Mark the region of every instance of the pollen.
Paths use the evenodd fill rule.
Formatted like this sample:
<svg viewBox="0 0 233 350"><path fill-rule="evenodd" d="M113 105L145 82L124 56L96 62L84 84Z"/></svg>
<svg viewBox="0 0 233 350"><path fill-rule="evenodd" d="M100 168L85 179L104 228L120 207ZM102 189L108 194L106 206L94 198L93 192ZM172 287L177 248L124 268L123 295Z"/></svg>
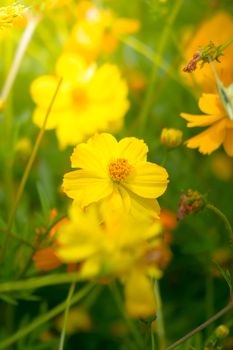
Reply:
<svg viewBox="0 0 233 350"><path fill-rule="evenodd" d="M133 168L128 162L127 159L119 158L110 163L109 166L109 174L112 180L116 182L121 182L121 181L126 179L131 173Z"/></svg>

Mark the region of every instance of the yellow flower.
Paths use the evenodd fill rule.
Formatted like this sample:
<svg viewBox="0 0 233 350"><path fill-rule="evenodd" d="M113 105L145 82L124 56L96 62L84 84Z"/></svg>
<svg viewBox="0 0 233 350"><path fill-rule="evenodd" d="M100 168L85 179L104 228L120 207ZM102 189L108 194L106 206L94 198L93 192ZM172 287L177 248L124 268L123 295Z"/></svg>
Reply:
<svg viewBox="0 0 233 350"><path fill-rule="evenodd" d="M190 60L195 52L201 47L207 45L211 40L215 45L219 45L223 44L233 36L233 17L229 14L225 12L220 12L215 14L212 18L205 20L197 29L195 33L190 35L191 39L188 43L184 51L184 61L186 62ZM182 73L183 77L191 84L195 81L200 86L204 92L216 92L216 84L209 64L205 64L202 68L197 70L191 74ZM220 59L221 63L216 63L215 67L220 78L224 85L227 86L233 81L233 67L232 63L233 49L233 45L231 45L224 50L224 55Z"/></svg>
<svg viewBox="0 0 233 350"><path fill-rule="evenodd" d="M162 131L160 138L160 143L169 148L175 148L179 146L181 144L183 135L181 130L169 128L170 129L164 128Z"/></svg>
<svg viewBox="0 0 233 350"><path fill-rule="evenodd" d="M98 68L96 65L88 66L82 58L76 55L64 54L59 59L56 66L56 76L48 75L37 78L31 85L31 90L32 98L37 105L33 117L33 122L41 128L46 111L56 88L60 76L64 78L56 100L50 113L46 129L55 129L58 140L61 148L81 142L91 135L98 131L116 131L122 126L124 116L129 106L127 98L128 89L126 83L121 77L120 72L116 65L108 64L104 64Z"/></svg>
<svg viewBox="0 0 233 350"><path fill-rule="evenodd" d="M77 7L77 14L78 20L74 27L66 45L66 50L70 51L74 51L85 56L88 61L95 60L99 55L113 52L118 46L119 37L125 34L130 34L138 31L139 27L139 22L136 20L116 17L110 9L98 9L94 4L89 1L81 1Z"/></svg>
<svg viewBox="0 0 233 350"><path fill-rule="evenodd" d="M188 121L187 127L198 127L209 126L206 130L186 141L187 147L192 148L198 148L201 153L205 154L209 154L218 148L223 144L224 149L229 156L233 156L233 122L228 115L221 102L219 95L215 94L205 94L204 92L199 100L199 108L206 114L202 115L195 115L183 113L181 115L184 119ZM232 85L226 89L231 101L233 101Z"/></svg>
<svg viewBox="0 0 233 350"><path fill-rule="evenodd" d="M17 21L23 17L26 11L26 9L24 6L17 4L15 4L15 5L3 7L0 7L0 29L13 26Z"/></svg>
<svg viewBox="0 0 233 350"><path fill-rule="evenodd" d="M76 146L71 158L72 168L81 168L64 175L63 189L66 194L77 202L84 208L93 203L100 202L109 205L113 205L117 203L135 216L144 214L144 211L149 211L152 216L157 216L159 212L159 207L155 198L159 197L165 192L168 181L167 179L168 175L164 168L156 164L147 161L148 147L143 141L133 137L124 138L119 142L110 134L105 133L101 134L97 134L89 139L87 143L83 143Z"/></svg>
<svg viewBox="0 0 233 350"><path fill-rule="evenodd" d="M156 223L148 225L148 221L140 220L135 221L132 217L121 211L114 212L106 211L101 211L101 217L99 212L94 207L88 211L82 211L73 206L70 213L70 218L69 222L61 227L58 233L58 243L57 254L59 259L65 263L80 262L80 274L82 278L89 279L95 277L99 278L104 277L119 278L125 286L126 304L126 309L131 316L136 317L147 317L155 312L155 303L153 295L153 289L149 279L149 275L160 277L161 274L156 265L147 259L147 252L152 244L159 242L160 225ZM99 221L103 221L102 225Z"/></svg>

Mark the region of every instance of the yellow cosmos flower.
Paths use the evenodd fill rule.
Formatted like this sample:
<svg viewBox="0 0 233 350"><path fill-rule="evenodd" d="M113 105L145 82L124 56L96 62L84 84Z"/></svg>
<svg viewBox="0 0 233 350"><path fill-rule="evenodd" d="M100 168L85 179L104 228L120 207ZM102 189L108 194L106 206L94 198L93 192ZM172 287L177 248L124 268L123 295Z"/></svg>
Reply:
<svg viewBox="0 0 233 350"><path fill-rule="evenodd" d="M233 36L233 17L229 14L225 12L219 12L209 19L200 24L195 33L190 33L189 37L189 41L184 50L184 58L185 62L189 61L193 56L193 55L199 48L208 44L210 40L214 42L215 45L222 45ZM216 92L216 83L209 65L205 64L202 68L197 70L191 74L181 72L183 76L191 85L194 80L199 85L204 92ZM229 45L224 51L224 56L220 57L221 64L217 64L215 65L218 75L225 86L228 86L233 80L233 67L232 63L233 49L233 45Z"/></svg>
<svg viewBox="0 0 233 350"><path fill-rule="evenodd" d="M120 18L116 17L110 9L98 9L91 1L81 1L77 7L77 14L78 20L73 29L70 38L69 38L66 46L66 50L78 52L85 56L88 61L93 61L101 54L111 53L117 48L119 39L120 36L137 32L139 29L139 21L132 19Z"/></svg>
<svg viewBox="0 0 233 350"><path fill-rule="evenodd" d="M135 216L140 216L149 211L152 216L158 216L159 208L156 198L160 196L166 191L168 174L164 168L156 164L147 161L148 146L141 140L131 137L124 138L118 142L111 134L104 133L102 134L97 134L89 139L87 143L83 143L76 146L71 158L72 167L80 169L68 173L64 175L63 189L66 194L77 202L84 208L93 203L100 202L111 206L117 203Z"/></svg>
<svg viewBox="0 0 233 350"><path fill-rule="evenodd" d="M42 126L45 114L59 80L59 77L64 77L56 100L50 113L46 129L55 129L58 140L61 148L71 145L77 144L96 132L101 131L116 131L122 126L124 116L129 107L129 103L127 97L128 90L126 82L122 78L119 70L116 65L109 64L105 64L99 67L95 65L88 66L82 58L76 55L64 54L60 58L56 64L56 76L48 75L37 78L31 85L31 94L33 99L37 106L34 112L33 119L34 123L40 127Z"/></svg>
<svg viewBox="0 0 233 350"><path fill-rule="evenodd" d="M188 121L187 127L198 127L209 126L206 130L188 140L186 143L188 148L198 148L201 153L205 154L209 154L218 148L223 144L224 149L229 156L233 156L233 122L228 115L221 102L219 95L215 94L206 94L204 93L199 100L199 108L206 114L202 115L195 115L183 113L181 115L184 119ZM227 90L231 101L233 102L233 85L225 90Z"/></svg>
<svg viewBox="0 0 233 350"><path fill-rule="evenodd" d="M148 276L152 274L159 278L161 274L156 265L152 263L147 257L147 253L152 243L159 242L160 226L157 222L149 226L147 221L135 220L122 211L111 213L108 210L102 214L103 224L99 224L100 220L99 213L95 208L86 212L79 210L73 206L70 213L70 221L66 224L62 226L58 235L58 242L57 255L60 260L66 263L80 263L80 274L83 278L88 279L95 277L104 277L119 278L125 286L126 304L126 309L131 316L136 317L147 317L155 312L155 303L153 293L153 289Z"/></svg>

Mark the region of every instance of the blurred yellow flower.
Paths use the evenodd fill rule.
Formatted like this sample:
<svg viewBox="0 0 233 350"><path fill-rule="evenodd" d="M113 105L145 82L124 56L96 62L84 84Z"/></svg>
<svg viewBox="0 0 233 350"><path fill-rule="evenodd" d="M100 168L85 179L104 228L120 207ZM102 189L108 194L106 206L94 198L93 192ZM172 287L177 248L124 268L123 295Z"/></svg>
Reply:
<svg viewBox="0 0 233 350"><path fill-rule="evenodd" d="M155 199L163 194L167 187L168 179L168 174L164 168L156 164L147 161L148 148L144 141L133 137L124 138L118 142L112 135L105 133L101 134L97 134L84 143L77 145L71 157L72 168L81 168L64 175L63 189L66 194L77 202L84 208L93 203L100 202L112 206L117 203L133 215L145 215L144 212L148 212L155 217L159 215L159 205Z"/></svg>
<svg viewBox="0 0 233 350"><path fill-rule="evenodd" d="M15 4L11 6L0 7L0 29L2 29L8 27L14 26L14 25L19 19L23 18L26 11L26 9L23 5L17 4Z"/></svg>
<svg viewBox="0 0 233 350"><path fill-rule="evenodd" d="M56 134L61 148L81 142L91 135L98 131L117 131L122 126L124 116L129 106L129 102L127 98L128 89L126 83L121 77L120 72L116 65L108 64L104 64L99 67L95 65L88 66L82 57L69 54L65 54L61 56L56 65L56 76L48 75L42 76L33 81L31 87L31 94L33 99L37 106L34 112L33 119L34 123L40 127L42 126L45 114L58 83L59 77L64 77L56 100L50 113L46 129L56 129Z"/></svg>
<svg viewBox="0 0 233 350"><path fill-rule="evenodd" d="M219 95L215 94L206 94L204 92L199 100L199 107L206 115L196 115L181 113L181 115L184 119L188 121L187 127L198 127L209 126L206 130L186 141L187 147L192 148L198 148L201 153L205 154L209 154L216 150L222 143L226 153L230 156L233 156L233 122L228 115L221 102ZM233 85L231 85L225 90L227 90L230 100L233 101Z"/></svg>
<svg viewBox="0 0 233 350"><path fill-rule="evenodd" d="M117 47L120 36L137 32L139 29L139 21L133 19L119 18L109 9L99 9L91 1L81 1L77 7L77 16L78 20L74 27L66 45L66 50L70 51L74 51L85 56L88 61L94 61L99 55L113 52Z"/></svg>
<svg viewBox="0 0 233 350"><path fill-rule="evenodd" d="M164 128L161 133L160 140L161 144L162 144L168 148L175 148L179 146L182 142L182 140L183 134L181 130L170 128Z"/></svg>
<svg viewBox="0 0 233 350"><path fill-rule="evenodd" d="M225 12L220 12L215 14L212 18L206 20L197 28L196 32L189 34L189 40L184 51L184 62L188 61L192 58L194 53L202 46L207 45L211 40L215 45L219 45L223 44L233 36L233 17L229 14ZM209 65L205 64L202 68L197 70L191 74L184 73L182 72L183 77L191 84L195 81L201 88L205 92L216 92L216 85L215 80ZM224 55L220 59L221 63L216 63L215 67L221 80L225 86L229 85L233 80L233 67L232 63L233 49L233 45L229 45L224 51Z"/></svg>
<svg viewBox="0 0 233 350"><path fill-rule="evenodd" d="M84 278L89 279L95 277L112 277L119 278L125 286L126 304L126 309L131 317L147 317L155 312L155 303L153 293L153 289L148 276L152 275L158 278L161 274L156 264L152 263L147 258L147 252L151 244L155 244L159 242L160 224L156 223L148 225L148 222L139 220L136 222L132 217L121 211L117 212L102 212L102 218L103 222L101 225L99 214L95 208L84 212L76 207L72 207L70 215L70 220L67 224L62 226L58 234L58 243L57 254L60 260L66 263L76 262L80 262L80 275Z"/></svg>

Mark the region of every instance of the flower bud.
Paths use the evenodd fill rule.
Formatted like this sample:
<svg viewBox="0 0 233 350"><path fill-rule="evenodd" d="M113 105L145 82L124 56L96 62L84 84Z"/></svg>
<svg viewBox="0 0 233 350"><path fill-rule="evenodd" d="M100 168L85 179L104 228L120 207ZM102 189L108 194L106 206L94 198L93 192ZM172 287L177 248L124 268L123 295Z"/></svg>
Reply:
<svg viewBox="0 0 233 350"><path fill-rule="evenodd" d="M229 328L226 326L222 324L223 325L218 326L215 331L216 337L220 339L223 339L227 337L229 333Z"/></svg>
<svg viewBox="0 0 233 350"><path fill-rule="evenodd" d="M177 216L179 220L183 220L184 216L194 213L195 213L203 209L205 205L205 200L203 196L199 192L188 189L187 191L181 194L178 210Z"/></svg>
<svg viewBox="0 0 233 350"><path fill-rule="evenodd" d="M181 144L182 142L182 138L183 134L181 130L175 129L169 128L171 129L164 128L161 133L160 140L161 144L162 144L168 148L175 148Z"/></svg>

